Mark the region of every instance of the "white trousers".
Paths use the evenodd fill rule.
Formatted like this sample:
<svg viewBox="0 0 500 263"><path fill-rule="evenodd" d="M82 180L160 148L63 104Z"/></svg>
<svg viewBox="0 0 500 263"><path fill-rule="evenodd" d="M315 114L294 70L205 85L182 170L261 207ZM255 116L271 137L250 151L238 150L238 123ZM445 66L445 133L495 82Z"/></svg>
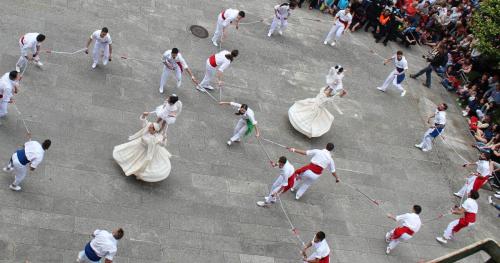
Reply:
<svg viewBox="0 0 500 263"><path fill-rule="evenodd" d="M476 176L469 176L466 180L466 182L462 188L458 191L458 193L461 197L466 196L466 198L472 189L474 184L474 183L476 179Z"/></svg>
<svg viewBox="0 0 500 263"><path fill-rule="evenodd" d="M338 41L340 38L345 28L345 26L344 24L340 22L336 22L331 28L325 40L327 42L328 42L333 38L335 37L334 41Z"/></svg>
<svg viewBox="0 0 500 263"><path fill-rule="evenodd" d="M208 58L207 60L206 65L206 70L205 75L203 79L200 84L201 87L205 87L210 86L211 81L215 75L217 69L213 67L212 66L209 62Z"/></svg>
<svg viewBox="0 0 500 263"><path fill-rule="evenodd" d="M12 162L9 163L8 166L14 168L13 173L14 171L15 177L15 179L13 183L14 185L19 186L21 183L25 178L27 174L27 170L28 170L27 166L23 165L20 163L16 153L14 153L11 158Z"/></svg>
<svg viewBox="0 0 500 263"><path fill-rule="evenodd" d="M398 85L396 75L398 72L395 68L386 79L381 87L381 89L385 91L391 83L400 91L404 91L404 90L402 86L400 82Z"/></svg>
<svg viewBox="0 0 500 263"><path fill-rule="evenodd" d="M287 27L288 23L285 17L280 17L274 16L273 20L270 27L268 34L272 34L275 31L278 26L279 24L280 26L279 30L284 31Z"/></svg>
<svg viewBox="0 0 500 263"><path fill-rule="evenodd" d="M459 219L456 219L449 223L443 234L443 237L447 238L445 239L449 239L453 238L453 228L459 223ZM466 226L469 227L470 227L474 225L474 223L470 223ZM466 228L461 228L464 229Z"/></svg>
<svg viewBox="0 0 500 263"><path fill-rule="evenodd" d="M268 203L275 203L277 198L272 196L272 195L280 190L283 184L283 179L280 175L275 181L271 187L271 190L268 196L266 197L265 198L265 202Z"/></svg>
<svg viewBox="0 0 500 263"><path fill-rule="evenodd" d="M3 117L7 115L8 111L7 108L8 110L8 103L9 105L8 101L0 101L0 117Z"/></svg>
<svg viewBox="0 0 500 263"><path fill-rule="evenodd" d="M303 173L299 175L299 176L301 180L296 180L295 184L293 188L297 189L296 195L296 199L299 199L314 182L318 179L319 179L320 175L316 174L313 172L309 170L308 170Z"/></svg>
<svg viewBox="0 0 500 263"><path fill-rule="evenodd" d="M83 263L98 263L101 261L92 261L89 259L87 257L84 250L83 250L79 252L78 257L78 262Z"/></svg>
<svg viewBox="0 0 500 263"><path fill-rule="evenodd" d="M247 125L246 120L240 118L237 124L234 129L233 134L233 136L229 139L233 142L236 141L240 141L241 139L244 135L247 129Z"/></svg>
<svg viewBox="0 0 500 263"><path fill-rule="evenodd" d="M26 58L29 54L30 49L24 48L24 46L19 40L20 52L20 57L17 62L16 65L16 66L20 67L21 71L22 72L27 65L28 61L28 59ZM37 56L33 58L35 61L39 61L41 57Z"/></svg>
<svg viewBox="0 0 500 263"><path fill-rule="evenodd" d="M108 61L109 59L109 44L104 44L100 42L96 41L94 44L93 53L93 62L98 64L101 53L101 52L105 52L103 54L102 61Z"/></svg>
<svg viewBox="0 0 500 263"><path fill-rule="evenodd" d="M422 149L422 150L426 150L428 151L432 149L432 142L433 138L430 134L434 131L434 128L429 128L425 133L420 144Z"/></svg>
<svg viewBox="0 0 500 263"><path fill-rule="evenodd" d="M212 41L213 42L218 43L221 39L224 27L222 23L223 23L224 19L223 21L221 14L219 14L216 26L216 29L213 36Z"/></svg>
<svg viewBox="0 0 500 263"><path fill-rule="evenodd" d="M412 236L406 233L403 233L398 239L392 240L391 238L390 244L389 242L388 247L392 250L397 247L397 245L402 241L406 241L413 237ZM389 235L392 237L393 233L394 233L395 229L392 229L391 231L386 234Z"/></svg>
<svg viewBox="0 0 500 263"><path fill-rule="evenodd" d="M164 89L163 88L165 85L171 72L171 71L175 71L175 75L177 80L177 88L180 88L182 80L182 72L179 66L175 65L173 70L172 70L168 68L164 65L163 67L163 71L161 77L160 84L160 88Z"/></svg>

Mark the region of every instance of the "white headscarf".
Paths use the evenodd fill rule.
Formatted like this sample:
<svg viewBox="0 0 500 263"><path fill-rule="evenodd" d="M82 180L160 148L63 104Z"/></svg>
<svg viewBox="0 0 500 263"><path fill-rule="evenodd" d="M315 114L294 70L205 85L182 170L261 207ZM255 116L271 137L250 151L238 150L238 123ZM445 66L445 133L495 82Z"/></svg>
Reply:
<svg viewBox="0 0 500 263"><path fill-rule="evenodd" d="M343 69L341 65L336 65L335 67L331 67L328 74L326 76L326 84L335 92L343 88L342 85L342 80L344 76L343 71Z"/></svg>

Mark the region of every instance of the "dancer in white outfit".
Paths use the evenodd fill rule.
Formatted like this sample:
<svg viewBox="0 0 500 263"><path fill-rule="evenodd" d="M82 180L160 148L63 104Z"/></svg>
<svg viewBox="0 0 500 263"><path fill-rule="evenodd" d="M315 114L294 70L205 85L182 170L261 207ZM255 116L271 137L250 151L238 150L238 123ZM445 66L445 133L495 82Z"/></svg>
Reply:
<svg viewBox="0 0 500 263"><path fill-rule="evenodd" d="M286 187L289 185L289 181L291 177L295 170L293 166L290 163L285 156L281 156L277 162L279 163L271 162L272 167L279 167L280 172L278 177L276 179L271 188L269 195L264 198L264 201L257 201L257 205L261 207L269 207L271 204L276 202L276 196L280 195L281 193L285 191Z"/></svg>
<svg viewBox="0 0 500 263"><path fill-rule="evenodd" d="M309 150L302 150L294 148L288 147L287 149L292 152L307 156L311 156L311 160L309 164L302 167L296 170L292 176L295 178L295 182L291 189L292 192L298 189L296 195L296 200L299 200L306 191L315 181L319 179L324 169L329 168L331 173L336 179L336 183L340 182L340 181L336 173L335 163L331 156L330 152L334 149L334 143L327 143L326 148L321 150L317 149Z"/></svg>
<svg viewBox="0 0 500 263"><path fill-rule="evenodd" d="M338 11L334 18L334 24L327 35L326 38L323 43L326 45L328 44L333 37L335 39L331 42L331 46L335 46L337 42L345 31L349 31L349 27L352 21L352 16L350 12L350 7L346 7L348 8Z"/></svg>
<svg viewBox="0 0 500 263"><path fill-rule="evenodd" d="M330 263L329 254L330 256L330 248L326 240L326 236L324 232L320 231L315 235L314 239L306 244L305 245L301 252L303 257L303 263ZM306 252L310 247L314 247L314 251L311 255L307 256Z"/></svg>
<svg viewBox="0 0 500 263"><path fill-rule="evenodd" d="M477 162L473 163L467 163L463 165L464 168L469 166L476 165L477 167L476 172L471 173L467 179L466 177L466 182L462 188L458 192L454 193L455 196L461 198L468 195L472 190L479 191L483 185L487 182L491 175L494 168L493 162L490 161L490 155L486 153L481 153Z"/></svg>
<svg viewBox="0 0 500 263"><path fill-rule="evenodd" d="M296 2L292 2L288 3L284 3L279 5L276 5L274 8L275 15L272 22L268 33L267 36L270 37L279 25L278 34L282 35L284 30L287 28L288 22L288 18L289 18L291 14L291 10L294 10L296 6Z"/></svg>
<svg viewBox="0 0 500 263"><path fill-rule="evenodd" d="M213 36L212 41L215 46L219 46L218 41L222 42L222 41L225 37L226 32L226 28L234 22L235 22L235 26L238 31L239 27L239 22L245 17L245 13L244 11L240 11L236 9L226 9L221 12L218 16L217 24L216 25L216 29Z"/></svg>
<svg viewBox="0 0 500 263"><path fill-rule="evenodd" d="M418 205L414 205L412 209L412 213L408 213L396 216L387 213L387 217L397 222L399 226L386 233L385 239L387 243L389 243L386 249L386 254L388 254L395 249L398 244L402 241L406 241L413 237L419 230L422 224L419 215L423 209Z"/></svg>
<svg viewBox="0 0 500 263"><path fill-rule="evenodd" d="M177 81L176 87L179 88L181 87L182 78L182 74L185 69L191 77L191 80L197 85L197 80L188 66L182 55L177 48L173 48L170 50L165 51L163 55L162 62L164 64L163 71L161 77L159 92L163 93L165 85L171 72L175 70L175 74Z"/></svg>
<svg viewBox="0 0 500 263"><path fill-rule="evenodd" d="M93 51L93 60L92 69L96 68L102 53L102 61L103 65L107 65L112 59L112 40L107 27L103 27L101 30L97 30L93 32L87 42L86 47L85 53L88 54L88 49L93 39L95 41Z"/></svg>
<svg viewBox="0 0 500 263"><path fill-rule="evenodd" d="M441 135L444 130L446 122L446 111L448 107L446 103L441 103L437 108L434 114L428 117L427 122L429 125L431 119L434 118L434 125L429 128L425 133L420 144L415 144L415 146L425 152L432 150L432 140L437 137Z"/></svg>
<svg viewBox="0 0 500 263"><path fill-rule="evenodd" d="M255 117L253 110L249 108L247 104L241 104L234 102L219 102L220 105L229 105L233 107L238 110L235 115L241 116L237 124L234 129L233 134L229 141L226 142L229 147L233 142L240 142L241 138L248 135L255 129L255 136L258 137L260 136L260 132Z"/></svg>
<svg viewBox="0 0 500 263"><path fill-rule="evenodd" d="M39 55L41 44L45 39L45 35L38 33L28 33L21 37L19 41L20 51L21 55L16 65L16 71L20 72L24 71L27 65L28 61L34 61L35 65L40 67L44 65L40 61Z"/></svg>
<svg viewBox="0 0 500 263"><path fill-rule="evenodd" d="M207 59L206 64L206 70L205 75L203 79L200 84L195 87L201 91L211 90L215 89L210 85L214 76L217 76L219 88L223 83L223 74L224 70L228 68L232 61L238 56L239 52L238 50L232 50L231 52L224 50L214 54L213 54Z"/></svg>
<svg viewBox="0 0 500 263"><path fill-rule="evenodd" d="M154 113L157 117L157 121L156 122L160 124L160 133L161 131L165 140L167 138L167 134L168 126L175 123L176 119L180 114L182 110L182 103L176 94L172 94L167 98L163 104L157 107L154 111L150 112L144 112L143 115L147 117L150 113Z"/></svg>
<svg viewBox="0 0 500 263"><path fill-rule="evenodd" d="M384 66L392 60L394 61L395 68L389 75L386 79L381 87L376 88L384 93L390 84L394 85L397 89L401 91L401 97L405 96L406 90L402 87L402 83L405 78L405 73L408 69L408 65L407 61L403 55L403 51L397 51L396 55L395 55L388 59L384 60Z"/></svg>
<svg viewBox="0 0 500 263"><path fill-rule="evenodd" d="M20 184L25 178L27 174L28 170L33 171L39 166L43 159L45 151L48 150L51 144L51 141L47 139L41 145L39 142L31 140L31 134L27 132L27 137L29 141L25 143L23 148L18 149L12 156L7 166L3 168L4 172L15 172L15 180L9 187L11 190L18 191L22 190Z"/></svg>
<svg viewBox="0 0 500 263"><path fill-rule="evenodd" d="M113 157L115 160L121 167L126 176L135 175L137 179L149 182L157 182L165 179L169 176L171 169L171 164L169 159L171 155L164 146L164 138L160 131L161 126L156 122L148 122L145 113L140 117L143 122L143 128L133 135L128 138L130 142L115 146L113 150Z"/></svg>
<svg viewBox="0 0 500 263"><path fill-rule="evenodd" d="M326 81L328 86L320 90L319 94L315 97L297 101L291 106L288 112L290 122L295 129L310 138L314 137L318 137L329 131L335 117L330 113L326 107L326 104L333 101L333 97L337 96L344 97L347 93L343 87L342 80L344 76L342 66L338 65L331 68L328 75L326 77Z"/></svg>
<svg viewBox="0 0 500 263"><path fill-rule="evenodd" d="M107 231L98 229L93 232L91 241L87 243L83 250L79 252L76 262L83 263L99 263L104 257L104 263L112 263L115 255L117 252L117 246L118 240L122 239L124 235L124 230L121 228L113 230L111 234Z"/></svg>
<svg viewBox="0 0 500 263"><path fill-rule="evenodd" d="M13 94L17 94L19 90L19 82L21 78L21 74L16 71L12 71L4 74L0 79L0 118L6 116L8 112L8 103L14 103Z"/></svg>

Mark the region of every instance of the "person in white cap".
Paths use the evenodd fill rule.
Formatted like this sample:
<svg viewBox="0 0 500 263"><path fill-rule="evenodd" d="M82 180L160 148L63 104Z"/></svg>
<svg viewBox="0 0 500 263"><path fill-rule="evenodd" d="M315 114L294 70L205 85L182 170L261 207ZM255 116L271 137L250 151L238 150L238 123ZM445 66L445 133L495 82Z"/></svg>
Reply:
<svg viewBox="0 0 500 263"><path fill-rule="evenodd" d="M350 12L350 7L346 7L348 8L338 11L334 18L334 24L327 35L323 43L327 45L333 37L335 39L331 42L331 46L335 46L337 41L339 40L342 35L346 30L349 31L349 27L352 21L352 16Z"/></svg>
<svg viewBox="0 0 500 263"><path fill-rule="evenodd" d="M87 42L86 47L85 53L88 54L88 49L90 45L93 40L95 41L92 56L93 54L93 60L92 69L96 68L102 53L102 62L104 66L108 64L112 59L112 40L107 27L103 27L101 30L97 30L93 32Z"/></svg>
<svg viewBox="0 0 500 263"><path fill-rule="evenodd" d="M408 69L408 64L406 59L403 55L403 51L398 51L395 55L390 58L386 59L383 64L385 65L392 60L394 61L395 68L389 75L384 82L382 86L376 88L384 93L390 84L394 85L397 89L401 91L401 97L405 96L406 91L401 85L405 78L405 73Z"/></svg>
<svg viewBox="0 0 500 263"><path fill-rule="evenodd" d="M6 116L8 112L8 103L14 103L13 94L17 94L19 90L19 82L21 78L21 74L17 71L12 71L4 74L0 79L0 118Z"/></svg>
<svg viewBox="0 0 500 263"><path fill-rule="evenodd" d="M229 105L238 110L234 115L241 116L237 124L234 129L232 137L227 142L227 146L231 146L233 142L240 142L242 137L249 135L255 128L255 136L258 137L260 136L260 132L255 118L254 111L250 108L249 108L247 104L242 104L234 102L219 102L220 105Z"/></svg>
<svg viewBox="0 0 500 263"><path fill-rule="evenodd" d="M414 205L412 209L412 213L408 213L396 216L388 213L387 217L397 222L399 226L386 233L385 239L387 243L389 243L386 249L386 254L388 254L395 249L398 244L402 241L406 241L413 237L419 230L422 224L419 215L423 209L418 205Z"/></svg>
<svg viewBox="0 0 500 263"><path fill-rule="evenodd" d="M45 151L48 150L51 145L51 141L47 139L41 145L38 141L31 140L31 134L27 132L27 137L29 141L26 142L23 147L17 150L11 157L9 162L7 166L3 168L3 172L14 172L15 176L15 180L9 187L11 190L18 191L22 190L20 184L25 178L27 174L28 170L33 171L39 166L43 159Z"/></svg>
<svg viewBox="0 0 500 263"><path fill-rule="evenodd" d="M441 135L444 130L446 122L446 111L448 107L446 103L441 103L437 108L434 114L428 117L427 122L429 125L431 119L434 118L434 125L429 128L425 133L420 144L415 144L415 146L425 152L432 150L432 140L437 137Z"/></svg>
<svg viewBox="0 0 500 263"><path fill-rule="evenodd" d="M218 42L222 40L225 36L225 31L228 26L234 22L235 22L235 25L236 29L239 29L239 22L245 17L245 13L244 11L240 11L236 9L226 9L221 12L218 16L217 24L216 25L216 29L213 36L212 41L215 46L218 46Z"/></svg>
<svg viewBox="0 0 500 263"><path fill-rule="evenodd" d="M314 239L306 244L305 245L301 252L303 257L303 263L330 263L330 259L329 256L331 251L329 246L325 239L326 237L325 233L321 231L318 231L315 236ZM310 247L314 247L314 251L311 255L307 256L307 251Z"/></svg>
<svg viewBox="0 0 500 263"><path fill-rule="evenodd" d="M182 80L182 73L186 70L191 77L191 80L197 85L197 80L188 66L182 55L177 48L173 48L164 52L162 62L164 64L160 82L159 93L163 93L165 85L171 72L174 70L177 81L176 88L180 88Z"/></svg>
<svg viewBox="0 0 500 263"><path fill-rule="evenodd" d="M205 75L203 79L200 84L195 87L201 91L211 90L215 89L210 85L213 77L217 76L219 88L223 83L223 74L224 70L228 68L232 61L238 56L239 52L238 50L232 50L231 52L224 50L214 54L213 54L207 59L206 64L206 70Z"/></svg>
<svg viewBox="0 0 500 263"><path fill-rule="evenodd" d="M41 44L46 38L46 36L42 34L38 33L27 33L21 37L19 41L20 51L21 55L16 65L16 70L19 72L24 71L27 65L28 61L34 61L35 65L40 67L44 65L40 61L39 55Z"/></svg>
<svg viewBox="0 0 500 263"><path fill-rule="evenodd" d="M121 228L117 228L110 233L105 230L95 230L92 235L92 240L85 245L84 250L80 251L76 261L80 263L96 263L101 262L101 259L104 258L104 263L112 263L117 252L117 246L118 240L122 239L124 235L124 230Z"/></svg>
<svg viewBox="0 0 500 263"><path fill-rule="evenodd" d="M277 4L274 8L275 15L272 22L268 33L267 36L270 37L279 25L278 34L282 35L284 30L287 28L288 22L289 21L287 21L291 14L291 10L294 10L297 4L293 1L289 3L285 3L278 5Z"/></svg>
<svg viewBox="0 0 500 263"><path fill-rule="evenodd" d="M294 167L290 163L285 156L281 156L277 163L271 162L272 167L279 167L279 175L276 179L271 188L269 195L264 198L264 201L257 201L257 205L261 207L268 207L272 204L276 202L276 197L286 190L286 188L289 184L289 180L294 172Z"/></svg>

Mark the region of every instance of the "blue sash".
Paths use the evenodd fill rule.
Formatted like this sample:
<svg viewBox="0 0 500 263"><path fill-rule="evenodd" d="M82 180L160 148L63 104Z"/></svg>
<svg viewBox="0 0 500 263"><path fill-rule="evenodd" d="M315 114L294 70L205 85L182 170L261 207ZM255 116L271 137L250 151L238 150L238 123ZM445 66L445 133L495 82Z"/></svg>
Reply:
<svg viewBox="0 0 500 263"><path fill-rule="evenodd" d="M434 138L440 135L444 129L444 126L440 127L436 127L429 135Z"/></svg>
<svg viewBox="0 0 500 263"><path fill-rule="evenodd" d="M403 73L404 74L397 75L396 82L398 84L400 84L405 78L405 74ZM396 68L396 69L398 72L399 73L403 72L405 70L401 68Z"/></svg>
<svg viewBox="0 0 500 263"><path fill-rule="evenodd" d="M86 244L85 249L85 254L88 259L92 261L97 261L97 262L101 260L101 257L97 256L97 255L90 245L90 242Z"/></svg>
<svg viewBox="0 0 500 263"><path fill-rule="evenodd" d="M25 153L25 149L23 148L24 149L20 149L16 151L19 162L23 165L25 165L29 163L30 162L27 158Z"/></svg>

